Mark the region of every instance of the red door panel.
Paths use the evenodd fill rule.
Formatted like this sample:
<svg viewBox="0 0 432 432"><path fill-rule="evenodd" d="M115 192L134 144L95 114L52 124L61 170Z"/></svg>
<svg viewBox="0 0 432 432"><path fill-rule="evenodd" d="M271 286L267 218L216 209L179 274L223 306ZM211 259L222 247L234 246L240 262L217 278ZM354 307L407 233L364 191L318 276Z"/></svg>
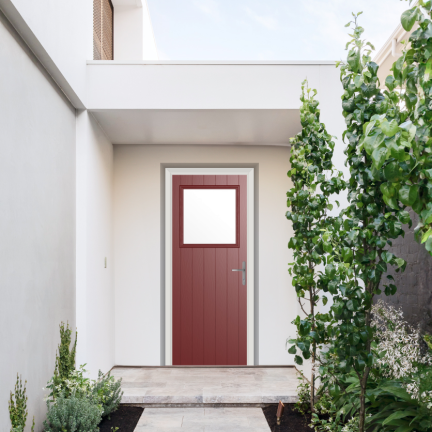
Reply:
<svg viewBox="0 0 432 432"><path fill-rule="evenodd" d="M246 176L233 176L218 175L190 176L173 176L173 365L247 365L246 347L247 325L247 284L242 286L242 272L233 272L232 269L241 269L243 261L247 263L247 200L247 187ZM182 196L183 186L194 186L215 188L215 186L237 186L237 230L238 236L236 245L182 245Z"/></svg>

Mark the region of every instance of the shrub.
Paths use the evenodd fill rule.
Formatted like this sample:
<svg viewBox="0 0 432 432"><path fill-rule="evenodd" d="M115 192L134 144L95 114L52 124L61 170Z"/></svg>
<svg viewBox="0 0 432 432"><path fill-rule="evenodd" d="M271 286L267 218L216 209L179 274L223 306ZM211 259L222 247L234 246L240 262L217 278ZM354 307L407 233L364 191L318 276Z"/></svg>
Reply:
<svg viewBox="0 0 432 432"><path fill-rule="evenodd" d="M62 393L53 401L47 400L47 420L44 421L44 432L99 432L98 425L101 422L103 409L91 398L80 398L73 396L67 397Z"/></svg>
<svg viewBox="0 0 432 432"><path fill-rule="evenodd" d="M121 398L123 394L121 390L121 379L116 381L113 376L109 373L105 376L99 369L98 380L94 382L92 389L92 393L94 398L98 400L102 407L103 411L102 416L106 416L115 411L118 407L121 401Z"/></svg>
<svg viewBox="0 0 432 432"><path fill-rule="evenodd" d="M377 342L378 341L377 349L381 354L377 362L381 375L394 380L400 380L404 383L404 387L413 399L421 400L422 396L426 404L430 403L432 408L432 392L428 392L431 388L429 386L432 379L432 354L427 348L425 349L423 340L421 336L420 328L415 329L404 320L402 311L395 308L380 300L372 307L373 317L372 325L375 327Z"/></svg>
<svg viewBox="0 0 432 432"><path fill-rule="evenodd" d="M87 397L91 394L92 390L92 384L89 378L86 378L84 375L87 371L84 369L85 365L81 365L79 369L71 371L68 377L64 379L58 379L58 375L54 375L48 383L46 387L51 389L50 398L51 396L53 401L57 396L62 393L66 397L73 395L73 396L78 397Z"/></svg>
<svg viewBox="0 0 432 432"><path fill-rule="evenodd" d="M22 386L22 379L17 375L17 380L15 386L15 393L10 392L9 409L9 413L12 427L11 432L23 432L25 427L28 414L27 407L27 402L28 398L26 394L26 382ZM35 423L34 416L33 419L31 431L34 432Z"/></svg>
<svg viewBox="0 0 432 432"><path fill-rule="evenodd" d="M46 387L51 389L50 397L54 399L63 391L67 391L68 385L66 381L71 379L73 374L75 373L75 360L77 340L77 332L76 335L74 344L70 347L72 339L72 331L67 323L66 329L63 321L60 325L60 338L61 340L56 357L56 364L53 377Z"/></svg>
<svg viewBox="0 0 432 432"><path fill-rule="evenodd" d="M311 397L310 388L310 384L301 377L299 377L300 382L297 387L297 392L299 400L295 405L293 409L303 415L305 415L311 412L311 407L310 403Z"/></svg>

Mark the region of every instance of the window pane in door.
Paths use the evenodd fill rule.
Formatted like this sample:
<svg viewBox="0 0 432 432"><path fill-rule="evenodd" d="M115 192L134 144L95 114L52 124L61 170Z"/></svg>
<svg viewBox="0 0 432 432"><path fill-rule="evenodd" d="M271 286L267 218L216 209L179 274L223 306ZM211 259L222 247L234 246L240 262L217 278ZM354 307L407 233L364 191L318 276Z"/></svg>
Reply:
<svg viewBox="0 0 432 432"><path fill-rule="evenodd" d="M236 189L184 189L183 204L184 208L183 221L183 244L236 244Z"/></svg>

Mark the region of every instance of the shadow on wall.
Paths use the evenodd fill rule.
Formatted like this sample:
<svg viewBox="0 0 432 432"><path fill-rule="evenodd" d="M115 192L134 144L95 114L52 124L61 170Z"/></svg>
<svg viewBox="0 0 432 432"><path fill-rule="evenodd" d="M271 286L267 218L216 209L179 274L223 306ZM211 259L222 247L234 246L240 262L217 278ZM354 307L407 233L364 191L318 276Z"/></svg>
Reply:
<svg viewBox="0 0 432 432"><path fill-rule="evenodd" d="M393 270L389 272L395 279L395 284L398 290L394 296L386 296L384 293L376 297L375 301L381 298L386 302L398 308L402 308L406 320L415 327L419 324L422 330L428 333L432 333L432 256L429 255L424 246L417 243L414 237L414 229L417 225L419 220L418 215L411 210L410 215L413 222L412 227L404 226L405 238L399 237L397 240L393 241L393 245L389 250L399 257L407 260L407 266L404 273L397 273Z"/></svg>

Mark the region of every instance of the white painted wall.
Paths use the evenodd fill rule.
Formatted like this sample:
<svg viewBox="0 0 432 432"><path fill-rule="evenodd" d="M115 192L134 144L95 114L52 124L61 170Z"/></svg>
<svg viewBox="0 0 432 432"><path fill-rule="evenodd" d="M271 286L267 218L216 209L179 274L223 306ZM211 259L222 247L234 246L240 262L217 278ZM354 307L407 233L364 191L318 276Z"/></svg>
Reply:
<svg viewBox="0 0 432 432"><path fill-rule="evenodd" d="M105 374L114 364L114 307L112 222L113 147L93 117L86 111L81 111L77 118L77 206L77 236L76 255L77 293L76 297L77 327L79 334L79 341L77 349L77 365L87 363L86 368L93 379L100 368ZM105 257L108 262L105 269Z"/></svg>
<svg viewBox="0 0 432 432"><path fill-rule="evenodd" d="M59 325L62 320L75 327L75 111L58 88L27 49L0 13L0 62L1 66L0 95L0 326L0 431L10 430L8 407L9 392L14 389L17 372L27 381L29 424L35 415L38 432L45 416L44 388L54 372L56 351L59 340Z"/></svg>
<svg viewBox="0 0 432 432"><path fill-rule="evenodd" d="M40 0L36 1L20 0L0 0L0 8L4 10L7 15L12 14L14 8L23 19L24 23L18 30L27 37L31 38L24 27L28 27L33 35L44 48L50 60L54 62L67 81L81 99L85 100L86 74L86 60L93 58L93 2L89 0L76 0L72 1L66 0ZM43 61L48 60L44 57Z"/></svg>
<svg viewBox="0 0 432 432"><path fill-rule="evenodd" d="M114 10L114 60L119 61L144 60L157 60L158 56L151 20L146 1L142 4L140 0L118 0L113 2Z"/></svg>
<svg viewBox="0 0 432 432"><path fill-rule="evenodd" d="M161 322L161 285L161 222L163 218L161 211L161 163L172 163L187 164L196 163L231 164L258 163L259 189L259 209L258 213L259 233L257 244L259 251L259 360L259 364L293 364L292 357L285 351L285 340L296 332L291 323L297 312L296 294L290 287L290 280L287 270L287 264L291 259L287 244L292 232L289 224L285 218L286 205L285 194L290 186L286 173L289 168L289 151L288 147L256 146L226 146L222 148L215 146L161 146L119 145L114 147L114 223L116 330L115 363L123 365L161 365Z"/></svg>

